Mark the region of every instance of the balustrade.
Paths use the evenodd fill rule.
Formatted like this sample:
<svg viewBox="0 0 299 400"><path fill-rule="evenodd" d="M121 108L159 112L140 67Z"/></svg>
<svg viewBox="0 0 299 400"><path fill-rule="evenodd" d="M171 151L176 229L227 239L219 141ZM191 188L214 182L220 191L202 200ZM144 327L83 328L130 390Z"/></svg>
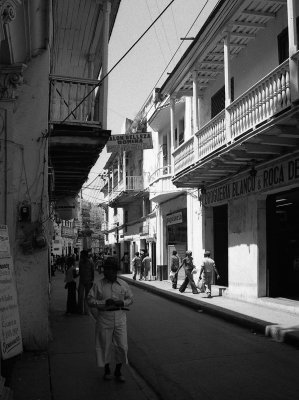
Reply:
<svg viewBox="0 0 299 400"><path fill-rule="evenodd" d="M98 115L95 111L95 106L96 90L92 90L97 87L99 80L70 78L68 77L50 76L51 90L51 111L50 116L51 122L63 122L67 117L67 121L83 123L99 123Z"/></svg>
<svg viewBox="0 0 299 400"><path fill-rule="evenodd" d="M175 149L173 153L174 161L174 173L176 174L194 162L194 136L192 136L185 142L176 149Z"/></svg>

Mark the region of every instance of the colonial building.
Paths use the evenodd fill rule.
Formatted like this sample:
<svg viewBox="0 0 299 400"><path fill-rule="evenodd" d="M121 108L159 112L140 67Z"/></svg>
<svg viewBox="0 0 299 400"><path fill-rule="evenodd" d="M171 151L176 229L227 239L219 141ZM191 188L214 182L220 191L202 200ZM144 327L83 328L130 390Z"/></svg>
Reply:
<svg viewBox="0 0 299 400"><path fill-rule="evenodd" d="M227 287L226 295L251 300L260 297L283 297L299 300L299 238L298 223L299 186L298 63L298 5L295 0L229 1L224 0L219 2L173 71L160 89L160 97L168 96L170 100L170 123L173 163L172 182L177 188L196 189L202 210L200 220L190 211L187 224L198 225L193 231L193 249L210 249L221 276L220 284ZM191 123L191 135L178 142L177 120L181 112L177 102L183 98L188 99L190 107L185 109L185 119Z"/></svg>
<svg viewBox="0 0 299 400"><path fill-rule="evenodd" d="M110 134L107 125L107 101L108 79L102 79L107 73L108 43L121 0L88 0L84 2L77 0L34 0L30 1L12 0L0 0L0 213L0 224L8 227L10 247L15 273L23 343L26 349L35 350L46 349L49 335L48 318L50 269L49 265L51 241L53 235L52 220L56 213L62 221L74 218L76 197Z"/></svg>

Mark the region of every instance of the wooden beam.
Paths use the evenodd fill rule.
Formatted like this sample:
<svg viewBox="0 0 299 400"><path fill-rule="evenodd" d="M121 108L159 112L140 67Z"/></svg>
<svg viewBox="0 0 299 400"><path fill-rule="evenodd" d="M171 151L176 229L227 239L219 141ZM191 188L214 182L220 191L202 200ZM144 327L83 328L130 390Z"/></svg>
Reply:
<svg viewBox="0 0 299 400"><path fill-rule="evenodd" d="M233 21L233 25L242 27L255 28L259 29L261 28L265 29L266 27L267 26L263 23L252 22L240 21Z"/></svg>
<svg viewBox="0 0 299 400"><path fill-rule="evenodd" d="M242 10L242 14L250 15L253 16L260 17L275 18L275 13L266 12L256 11L246 10Z"/></svg>
<svg viewBox="0 0 299 400"><path fill-rule="evenodd" d="M282 137L281 134L279 137L274 135L266 135L262 136L258 136L257 138L259 142L260 143L265 144L278 145L282 146L281 145L289 147L294 147L298 146L299 142L299 140L295 138L286 137Z"/></svg>
<svg viewBox="0 0 299 400"><path fill-rule="evenodd" d="M254 34L249 34L241 32L231 32L231 36L237 37L240 38L251 39L255 39L256 37L256 35Z"/></svg>
<svg viewBox="0 0 299 400"><path fill-rule="evenodd" d="M282 149L277 146L269 145L265 145L250 143L243 143L242 147L244 147L244 148L247 153L262 154L280 154Z"/></svg>
<svg viewBox="0 0 299 400"><path fill-rule="evenodd" d="M50 136L49 141L49 145L58 145L62 144L73 145L75 144L80 145L88 144L86 145L99 145L105 143L107 142L103 140L99 140L99 138L84 137L72 136Z"/></svg>

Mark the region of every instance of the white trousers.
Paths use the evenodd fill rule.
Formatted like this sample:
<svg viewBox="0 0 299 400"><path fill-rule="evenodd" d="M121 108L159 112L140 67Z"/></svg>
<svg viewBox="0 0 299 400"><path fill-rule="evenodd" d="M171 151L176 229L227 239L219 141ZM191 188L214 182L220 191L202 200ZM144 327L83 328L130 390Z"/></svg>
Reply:
<svg viewBox="0 0 299 400"><path fill-rule="evenodd" d="M116 364L123 363L128 363L127 354L128 349L127 338L127 332L126 321L122 321L112 326L108 326L100 321L97 321L95 339L96 343L96 347L97 367L104 367L106 363L111 363L113 359L113 353L114 355L114 360Z"/></svg>

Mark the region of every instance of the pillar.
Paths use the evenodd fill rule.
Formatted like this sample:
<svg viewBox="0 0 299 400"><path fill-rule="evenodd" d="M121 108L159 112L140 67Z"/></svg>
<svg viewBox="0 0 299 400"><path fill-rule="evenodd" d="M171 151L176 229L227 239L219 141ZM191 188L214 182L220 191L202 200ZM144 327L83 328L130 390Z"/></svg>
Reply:
<svg viewBox="0 0 299 400"><path fill-rule="evenodd" d="M171 96L170 99L170 129L171 127L170 136L170 154L171 172L173 176L175 174L174 167L174 160L173 155L175 140L175 96Z"/></svg>
<svg viewBox="0 0 299 400"><path fill-rule="evenodd" d="M225 112L226 134L226 139L228 144L231 140L231 127L230 114L227 108L231 103L231 74L230 51L230 30L228 27L227 29L224 33L224 70L225 92Z"/></svg>
<svg viewBox="0 0 299 400"><path fill-rule="evenodd" d="M297 36L296 15L296 0L287 0L288 25L289 54L289 61L290 79L290 83L291 101L293 102L298 99L299 84L298 71L298 60L295 58L293 58L294 54L297 52L298 48Z"/></svg>

